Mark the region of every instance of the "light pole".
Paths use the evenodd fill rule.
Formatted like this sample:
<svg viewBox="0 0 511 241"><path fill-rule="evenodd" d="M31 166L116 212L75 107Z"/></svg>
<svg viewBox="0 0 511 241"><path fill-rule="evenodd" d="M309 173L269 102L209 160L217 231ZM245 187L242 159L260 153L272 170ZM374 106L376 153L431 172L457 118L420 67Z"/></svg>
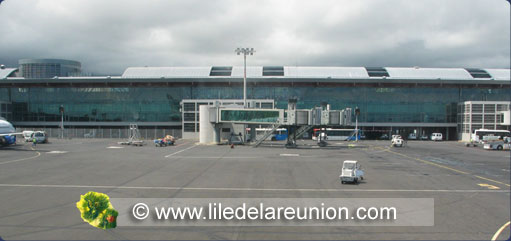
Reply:
<svg viewBox="0 0 511 241"><path fill-rule="evenodd" d="M61 138L64 139L64 107L62 104L59 108L59 112L61 113Z"/></svg>
<svg viewBox="0 0 511 241"><path fill-rule="evenodd" d="M238 48L234 51L238 54L237 55L243 54L244 58L244 73L243 92L243 98L244 108L248 107L247 106L246 99L246 56L249 55L253 55L255 52L254 48Z"/></svg>
<svg viewBox="0 0 511 241"><path fill-rule="evenodd" d="M358 117L360 114L360 108L359 110L358 105L355 109L356 125L355 127L356 131L355 130L356 134L356 142L358 142L359 138L358 122Z"/></svg>

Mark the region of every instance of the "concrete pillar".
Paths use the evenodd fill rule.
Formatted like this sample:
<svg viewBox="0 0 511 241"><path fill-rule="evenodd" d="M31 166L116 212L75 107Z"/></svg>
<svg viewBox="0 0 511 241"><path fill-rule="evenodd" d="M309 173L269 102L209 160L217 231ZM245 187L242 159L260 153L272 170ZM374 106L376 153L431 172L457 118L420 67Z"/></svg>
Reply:
<svg viewBox="0 0 511 241"><path fill-rule="evenodd" d="M219 144L220 142L220 130L215 125L215 123L211 123L209 117L210 119L210 110L214 110L216 108L211 108L206 105L201 105L199 108L199 140L201 144Z"/></svg>
<svg viewBox="0 0 511 241"><path fill-rule="evenodd" d="M250 125L250 140L251 142L255 142L256 140L256 125Z"/></svg>

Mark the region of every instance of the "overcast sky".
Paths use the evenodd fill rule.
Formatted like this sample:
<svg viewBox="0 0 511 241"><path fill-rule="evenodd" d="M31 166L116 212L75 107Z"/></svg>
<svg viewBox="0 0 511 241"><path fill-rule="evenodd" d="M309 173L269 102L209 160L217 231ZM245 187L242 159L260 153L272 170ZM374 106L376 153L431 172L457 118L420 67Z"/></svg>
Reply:
<svg viewBox="0 0 511 241"><path fill-rule="evenodd" d="M510 4L503 0L312 0L305 1L277 0L268 1L258 0L141 0L137 1L117 0L5 0L0 6L0 63L12 67L17 67L17 60L23 58L62 58L80 61L84 72L99 74L121 74L125 68L133 66L180 66L243 65L242 57L234 54L235 47L253 47L258 52L248 58L248 65L329 66L392 66L510 68Z"/></svg>

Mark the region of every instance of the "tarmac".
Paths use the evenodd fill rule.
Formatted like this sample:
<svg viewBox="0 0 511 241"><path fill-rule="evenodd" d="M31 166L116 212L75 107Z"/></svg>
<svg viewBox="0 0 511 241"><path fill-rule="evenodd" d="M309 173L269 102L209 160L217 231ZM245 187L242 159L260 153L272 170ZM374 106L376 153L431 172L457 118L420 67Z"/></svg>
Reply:
<svg viewBox="0 0 511 241"><path fill-rule="evenodd" d="M194 240L227 239L254 240L264 239L279 240L325 239L330 240L397 240L402 239L455 240L505 240L510 238L509 227L500 229L510 220L510 151L486 151L479 147L466 147L459 142L408 141L404 148L390 148L390 141L363 141L352 143L332 140L327 147L318 148L313 141L298 141L297 149L285 149L282 142L265 142L261 147L199 145L193 140L178 140L176 146L156 147L151 142L141 147L118 145L118 139L86 139L52 140L48 144L38 144L34 149L28 142L0 149L0 237L5 240L24 239L108 240L143 239L190 239ZM88 191L104 192L112 198L365 198L434 198L434 225L423 227L370 227L366 226L300 227L122 227L106 230L94 228L81 219L75 203ZM357 184L341 184L339 177L340 166L344 160L359 160L365 171L365 180Z"/></svg>

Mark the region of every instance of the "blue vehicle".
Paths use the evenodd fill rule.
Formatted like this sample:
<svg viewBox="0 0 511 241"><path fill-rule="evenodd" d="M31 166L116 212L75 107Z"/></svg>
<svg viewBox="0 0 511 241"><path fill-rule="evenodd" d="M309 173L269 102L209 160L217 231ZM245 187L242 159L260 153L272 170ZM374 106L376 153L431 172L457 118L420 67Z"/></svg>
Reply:
<svg viewBox="0 0 511 241"><path fill-rule="evenodd" d="M278 141L287 140L288 136L288 134L287 129L283 128L279 128L274 131L270 137L272 141ZM261 138L266 132L272 130L269 128L256 128L256 133L257 139Z"/></svg>
<svg viewBox="0 0 511 241"><path fill-rule="evenodd" d="M273 135L272 140L279 141L283 140L287 140L288 136L287 129L283 128L284 129L277 129L274 133L274 137Z"/></svg>

